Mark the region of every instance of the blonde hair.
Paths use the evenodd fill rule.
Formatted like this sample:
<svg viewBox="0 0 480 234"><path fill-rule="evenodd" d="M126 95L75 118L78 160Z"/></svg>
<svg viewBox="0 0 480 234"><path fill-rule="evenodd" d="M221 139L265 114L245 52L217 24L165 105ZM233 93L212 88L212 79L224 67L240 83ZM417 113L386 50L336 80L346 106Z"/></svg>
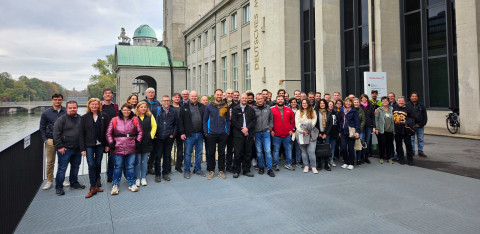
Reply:
<svg viewBox="0 0 480 234"><path fill-rule="evenodd" d="M90 103L95 101L98 102L99 106L98 112L101 112L102 111L102 107L100 99L96 98L91 98L87 103L87 109L86 113L90 113L91 111L90 107Z"/></svg>
<svg viewBox="0 0 480 234"><path fill-rule="evenodd" d="M145 114L147 116L151 116L152 114L148 107L147 103L144 101L142 101L138 103L135 110L135 114L138 116L140 116L139 107L143 106L141 105L145 105L147 106L147 110Z"/></svg>
<svg viewBox="0 0 480 234"><path fill-rule="evenodd" d="M313 119L315 116L314 111L308 99L302 99L300 103L300 117L304 117L302 116L306 115L307 119ZM307 108L303 108L303 101L306 101L307 105L308 105Z"/></svg>

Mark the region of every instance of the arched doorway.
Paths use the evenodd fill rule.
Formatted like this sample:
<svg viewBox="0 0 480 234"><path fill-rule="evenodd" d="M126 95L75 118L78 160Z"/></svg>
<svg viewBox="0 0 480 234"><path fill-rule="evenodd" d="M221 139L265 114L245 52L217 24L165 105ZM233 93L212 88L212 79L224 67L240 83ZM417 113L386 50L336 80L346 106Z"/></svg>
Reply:
<svg viewBox="0 0 480 234"><path fill-rule="evenodd" d="M155 88L153 89L157 90L157 83L154 78L144 75L145 76L140 76L135 78L133 84L133 88L132 93L138 95L140 100L144 98L145 98L145 90L150 87ZM156 93L155 97L156 99L157 91Z"/></svg>

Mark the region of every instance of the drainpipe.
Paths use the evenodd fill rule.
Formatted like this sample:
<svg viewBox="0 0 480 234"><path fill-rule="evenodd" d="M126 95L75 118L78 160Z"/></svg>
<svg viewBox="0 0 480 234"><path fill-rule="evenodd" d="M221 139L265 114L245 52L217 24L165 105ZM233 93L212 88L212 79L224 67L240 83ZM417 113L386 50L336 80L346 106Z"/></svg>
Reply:
<svg viewBox="0 0 480 234"><path fill-rule="evenodd" d="M169 64L171 75L171 96L173 96L174 90L174 80L173 65L171 57L171 53L168 47L164 46L161 47L164 47L167 51L167 52Z"/></svg>
<svg viewBox="0 0 480 234"><path fill-rule="evenodd" d="M371 16L372 39L372 72L376 72L376 67L375 46L376 46L375 41L375 15L374 4L374 0L371 0Z"/></svg>

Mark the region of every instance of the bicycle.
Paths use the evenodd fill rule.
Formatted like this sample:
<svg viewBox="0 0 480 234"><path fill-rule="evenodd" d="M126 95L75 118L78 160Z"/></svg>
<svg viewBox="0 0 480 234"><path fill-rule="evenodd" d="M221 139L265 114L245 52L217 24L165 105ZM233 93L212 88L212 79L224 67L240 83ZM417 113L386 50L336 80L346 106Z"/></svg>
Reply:
<svg viewBox="0 0 480 234"><path fill-rule="evenodd" d="M452 134L456 134L460 127L460 123L459 110L458 108L451 108L452 112L447 115L446 116L446 123L448 131Z"/></svg>

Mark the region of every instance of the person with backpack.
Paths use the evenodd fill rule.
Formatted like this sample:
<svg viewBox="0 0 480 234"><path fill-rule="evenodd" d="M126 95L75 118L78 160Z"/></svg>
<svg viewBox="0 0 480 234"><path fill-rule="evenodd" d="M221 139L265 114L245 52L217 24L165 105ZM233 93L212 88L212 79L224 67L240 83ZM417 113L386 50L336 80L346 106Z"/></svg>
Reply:
<svg viewBox="0 0 480 234"><path fill-rule="evenodd" d="M134 173L135 157L143 137L143 132L142 127L137 118L131 110L132 108L128 103L123 104L117 117L111 120L106 133L106 137L110 148L115 165L113 175L111 195L117 195L119 192L119 185L124 167L126 167L126 177L129 187L128 189L133 192L138 192L138 187L136 186Z"/></svg>

